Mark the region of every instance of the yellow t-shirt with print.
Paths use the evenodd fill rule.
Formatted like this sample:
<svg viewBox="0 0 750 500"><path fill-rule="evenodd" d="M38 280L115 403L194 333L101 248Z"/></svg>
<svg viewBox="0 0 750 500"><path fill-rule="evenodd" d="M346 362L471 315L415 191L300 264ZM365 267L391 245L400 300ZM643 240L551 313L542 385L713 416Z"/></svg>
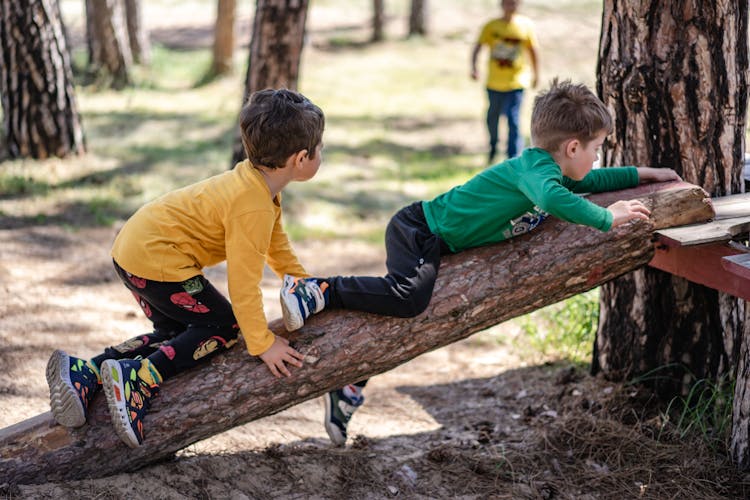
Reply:
<svg viewBox="0 0 750 500"><path fill-rule="evenodd" d="M488 64L487 83L487 88L496 91L508 91L530 87L530 65L528 59L528 51L538 45L531 20L523 16L514 15L509 22L500 18L490 21L483 27L477 43L488 46L490 53Z"/></svg>

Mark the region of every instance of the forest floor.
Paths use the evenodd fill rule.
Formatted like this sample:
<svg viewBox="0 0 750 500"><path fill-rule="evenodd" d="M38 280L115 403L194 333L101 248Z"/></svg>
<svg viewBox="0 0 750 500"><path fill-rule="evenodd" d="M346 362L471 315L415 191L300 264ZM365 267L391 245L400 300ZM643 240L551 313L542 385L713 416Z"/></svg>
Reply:
<svg viewBox="0 0 750 500"><path fill-rule="evenodd" d="M665 417L666 407L643 388L590 376L584 366L531 352L518 323L511 321L420 357L372 379L366 389L366 403L352 418L347 447L332 447L323 428L323 404L316 399L193 444L166 461L114 476L28 485L16 485L13 477L0 477L0 498L315 499L443 498L546 499L718 499L750 497L750 478L737 472L722 449L711 448L700 434L679 432ZM0 429L50 410L44 371L50 353L58 347L83 358L148 329L149 324L113 272L108 252L119 224L138 203L173 185L180 185L225 167L229 141L213 137L225 136L239 104L239 84L233 81L207 88L158 86L119 93L81 93L90 147L89 156L71 161L9 165L26 176L40 175L47 183L30 184L32 192L0 197L0 407ZM383 271L384 251L364 230L360 239L328 234L338 225L351 232L364 220L381 233L388 216L403 200L423 195L419 177L434 178L441 157L477 164L483 147L479 83L468 81L468 52L479 18L496 11L496 0L464 0L435 4L434 26L463 23L422 43L392 39L376 50L359 43L340 43L344 36L360 36L369 2L317 2L310 18L312 40L303 74L306 92L327 111L326 163L314 184L291 191L285 201L297 226L310 226L319 207L308 204L339 186L352 191L342 214L359 218L324 222L325 237L293 237L299 258L316 274L377 274ZM523 4L538 22L545 76L572 74L591 84L601 5L593 0L528 1ZM209 2L161 2L147 3L166 11L147 16L154 40L195 60L191 47L207 48L211 40ZM262 283L268 319L279 317L278 278L268 273ZM388 203L371 199L376 173L402 176L387 185L413 192L375 191ZM205 272L216 286L225 291L226 267L220 265ZM80 16L68 25L74 46L82 42ZM406 168L431 151L423 171L411 177ZM433 74L418 66L425 61L442 65ZM63 0L64 9L81 11L79 1ZM204 106L222 117L188 107L205 100ZM407 81L413 65L425 80ZM187 24L180 21L194 6L198 11ZM393 66L403 73L400 80L386 72ZM347 176L355 169L362 188ZM91 199L74 198L93 190ZM441 77L446 90L434 84Z"/></svg>

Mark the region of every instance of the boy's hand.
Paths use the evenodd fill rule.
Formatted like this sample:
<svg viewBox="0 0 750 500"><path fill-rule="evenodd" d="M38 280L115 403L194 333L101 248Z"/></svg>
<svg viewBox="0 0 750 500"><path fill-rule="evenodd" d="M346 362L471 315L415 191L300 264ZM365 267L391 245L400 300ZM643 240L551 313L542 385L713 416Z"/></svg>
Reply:
<svg viewBox="0 0 750 500"><path fill-rule="evenodd" d="M274 342L270 348L258 356L264 361L264 362L275 377L281 378L282 374L288 377L292 375L287 368L285 362L297 367L301 367L304 356L296 350L289 346L289 341L282 337L276 336Z"/></svg>
<svg viewBox="0 0 750 500"><path fill-rule="evenodd" d="M622 225L633 219L639 219L648 220L650 212L646 206L640 200L621 200L614 203L607 208L613 216L612 228Z"/></svg>
<svg viewBox="0 0 750 500"><path fill-rule="evenodd" d="M639 178L639 183L656 182L677 181L681 180L680 176L671 168L638 167L637 169Z"/></svg>

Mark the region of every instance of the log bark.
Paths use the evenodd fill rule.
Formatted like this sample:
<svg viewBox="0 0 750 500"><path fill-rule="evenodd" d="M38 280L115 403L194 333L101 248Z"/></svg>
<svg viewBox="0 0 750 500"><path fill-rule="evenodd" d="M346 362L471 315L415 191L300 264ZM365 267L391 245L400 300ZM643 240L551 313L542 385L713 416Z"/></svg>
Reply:
<svg viewBox="0 0 750 500"><path fill-rule="evenodd" d="M0 431L0 481L20 484L103 476L131 470L168 457L186 446L233 427L272 414L350 382L385 372L419 355L451 343L499 323L586 291L649 262L653 254L652 230L681 223L704 221L713 217L713 209L704 190L682 182L643 186L622 192L594 195L592 200L604 206L623 198L639 198L652 208L652 221L635 223L604 233L551 218L535 231L506 242L447 256L442 264L434 295L427 311L412 319L400 319L350 311L326 311L312 318L302 330L288 335L279 319L269 325L276 334L287 336L306 357L306 363L288 379L276 380L259 360L249 357L242 345L164 383L161 391L145 421L146 437L143 446L131 451L113 433L102 395L95 397L87 424L76 430L55 425L49 412Z"/></svg>

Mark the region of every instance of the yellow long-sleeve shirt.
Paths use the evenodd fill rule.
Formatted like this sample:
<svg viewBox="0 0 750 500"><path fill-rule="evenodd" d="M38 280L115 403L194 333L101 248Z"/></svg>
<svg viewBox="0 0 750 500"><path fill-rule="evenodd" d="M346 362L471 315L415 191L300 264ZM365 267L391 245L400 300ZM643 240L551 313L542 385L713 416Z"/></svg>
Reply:
<svg viewBox="0 0 750 500"><path fill-rule="evenodd" d="M125 271L150 280L168 282L181 282L202 273L204 267L227 261L228 288L233 310L250 354L257 355L266 351L274 341L274 335L268 328L263 306L260 284L265 263L278 275L308 276L292 249L281 222L281 194L274 199L261 173L246 160L232 170L167 194L141 207L126 223L116 237L112 250L112 257Z"/></svg>

